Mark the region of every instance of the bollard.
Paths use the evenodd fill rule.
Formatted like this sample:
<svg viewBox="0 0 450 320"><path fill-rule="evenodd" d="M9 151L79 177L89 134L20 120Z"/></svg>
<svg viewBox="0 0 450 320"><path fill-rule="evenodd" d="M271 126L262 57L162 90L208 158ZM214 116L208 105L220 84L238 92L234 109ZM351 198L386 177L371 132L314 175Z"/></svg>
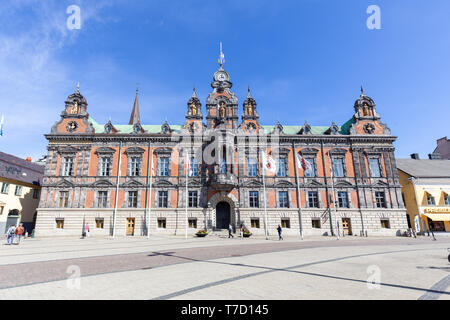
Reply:
<svg viewBox="0 0 450 320"><path fill-rule="evenodd" d="M365 236L368 237L368 234L366 229L365 232Z"/></svg>

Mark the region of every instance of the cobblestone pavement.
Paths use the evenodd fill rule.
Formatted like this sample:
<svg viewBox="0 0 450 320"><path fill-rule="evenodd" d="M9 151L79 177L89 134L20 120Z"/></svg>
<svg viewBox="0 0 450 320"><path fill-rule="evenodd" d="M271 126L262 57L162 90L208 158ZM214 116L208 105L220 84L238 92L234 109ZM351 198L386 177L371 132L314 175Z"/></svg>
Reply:
<svg viewBox="0 0 450 320"><path fill-rule="evenodd" d="M370 238L348 237L339 239L323 237L301 240L293 238L278 242L274 237L268 240L261 238L240 239L214 238L195 238L185 239L181 237L154 236L149 239L143 237L110 239L100 238L26 239L19 245L0 245L0 299L356 299L450 299L450 265L447 259L450 237L431 241L429 237L417 238Z"/></svg>

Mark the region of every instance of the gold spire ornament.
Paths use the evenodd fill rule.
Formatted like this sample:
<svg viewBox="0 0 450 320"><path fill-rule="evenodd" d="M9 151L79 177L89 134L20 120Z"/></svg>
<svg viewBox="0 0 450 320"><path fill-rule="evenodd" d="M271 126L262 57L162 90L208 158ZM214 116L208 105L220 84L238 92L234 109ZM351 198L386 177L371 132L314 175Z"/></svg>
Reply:
<svg viewBox="0 0 450 320"><path fill-rule="evenodd" d="M219 57L218 62L220 64L221 68L225 62L225 57L222 51L222 42L220 42L220 53Z"/></svg>

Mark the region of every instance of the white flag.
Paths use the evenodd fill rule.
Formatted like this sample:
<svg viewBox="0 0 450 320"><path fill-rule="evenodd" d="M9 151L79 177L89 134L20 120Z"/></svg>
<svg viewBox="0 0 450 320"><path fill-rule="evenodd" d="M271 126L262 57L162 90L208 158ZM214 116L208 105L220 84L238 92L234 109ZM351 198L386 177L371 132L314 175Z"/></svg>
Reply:
<svg viewBox="0 0 450 320"><path fill-rule="evenodd" d="M271 157L266 155L265 152L262 152L262 157L263 165L264 169L268 170L273 173L275 174L277 170L276 168L276 164L275 160Z"/></svg>
<svg viewBox="0 0 450 320"><path fill-rule="evenodd" d="M192 164L190 158L187 158L187 164L188 176L193 176L193 169Z"/></svg>
<svg viewBox="0 0 450 320"><path fill-rule="evenodd" d="M311 174L313 170L311 165L309 161L305 160L301 155L297 153L297 161L298 167L302 169L305 173L306 174Z"/></svg>

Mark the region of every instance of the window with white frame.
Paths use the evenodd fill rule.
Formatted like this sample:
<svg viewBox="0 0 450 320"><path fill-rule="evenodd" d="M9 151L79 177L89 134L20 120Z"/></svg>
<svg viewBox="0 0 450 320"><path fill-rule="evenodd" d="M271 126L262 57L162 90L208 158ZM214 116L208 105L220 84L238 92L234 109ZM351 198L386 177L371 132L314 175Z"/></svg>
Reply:
<svg viewBox="0 0 450 320"><path fill-rule="evenodd" d="M168 206L168 191L159 191L158 194L158 206L161 208L167 208Z"/></svg>
<svg viewBox="0 0 450 320"><path fill-rule="evenodd" d="M106 191L98 191L98 207L101 208L106 208L107 206L107 196L108 192Z"/></svg>
<svg viewBox="0 0 450 320"><path fill-rule="evenodd" d="M344 191L338 191L338 206L341 208L348 208L349 206L348 197L348 193Z"/></svg>
<svg viewBox="0 0 450 320"><path fill-rule="evenodd" d="M369 158L369 165L371 177L377 177L375 178L381 177L381 175L379 163L379 159L377 158Z"/></svg>
<svg viewBox="0 0 450 320"><path fill-rule="evenodd" d="M3 182L5 183L2 184L1 193L6 194L8 194L9 190L9 185L11 184L7 183Z"/></svg>
<svg viewBox="0 0 450 320"><path fill-rule="evenodd" d="M256 177L258 172L258 167L257 160L254 158L248 158L247 165L247 172L248 176L252 177Z"/></svg>
<svg viewBox="0 0 450 320"><path fill-rule="evenodd" d="M128 194L128 207L133 208L137 208L137 203L138 191L129 191Z"/></svg>
<svg viewBox="0 0 450 320"><path fill-rule="evenodd" d="M259 206L259 192L257 191L250 191L249 194L249 203L250 207L258 208Z"/></svg>
<svg viewBox="0 0 450 320"><path fill-rule="evenodd" d="M62 163L62 176L72 176L73 172L74 162L74 158L72 157L64 157Z"/></svg>
<svg viewBox="0 0 450 320"><path fill-rule="evenodd" d="M283 157L278 159L278 164L277 176L280 177L286 177L286 158Z"/></svg>
<svg viewBox="0 0 450 320"><path fill-rule="evenodd" d="M436 205L435 200L435 199L431 194L427 194L427 204L430 205Z"/></svg>
<svg viewBox="0 0 450 320"><path fill-rule="evenodd" d="M315 162L314 158L305 158L305 161L308 161L311 166L311 172L305 172L305 176L308 177L314 177L316 176L315 169Z"/></svg>
<svg viewBox="0 0 450 320"><path fill-rule="evenodd" d="M195 157L191 157L190 162L190 163L192 170L192 176L198 176L199 174L199 165L198 161Z"/></svg>
<svg viewBox="0 0 450 320"><path fill-rule="evenodd" d="M68 207L69 192L67 191L60 191L59 194L59 207L64 208L64 207Z"/></svg>
<svg viewBox="0 0 450 320"><path fill-rule="evenodd" d="M18 186L18 184L15 188L15 196L21 196L22 194L22 186Z"/></svg>
<svg viewBox="0 0 450 320"><path fill-rule="evenodd" d="M141 157L139 156L131 156L130 159L129 175L132 176L140 176L141 162Z"/></svg>
<svg viewBox="0 0 450 320"><path fill-rule="evenodd" d="M344 177L344 166L343 159L341 158L335 158L337 159L333 159L333 169L334 177Z"/></svg>
<svg viewBox="0 0 450 320"><path fill-rule="evenodd" d="M380 191L379 191L375 192L376 207L379 208L385 208L386 206L385 193Z"/></svg>
<svg viewBox="0 0 450 320"><path fill-rule="evenodd" d="M100 160L100 168L99 175L102 176L110 176L111 172L111 159L108 155L108 157L101 157Z"/></svg>
<svg viewBox="0 0 450 320"><path fill-rule="evenodd" d="M198 207L198 192L196 191L189 191L188 194L188 206L192 208Z"/></svg>
<svg viewBox="0 0 450 320"><path fill-rule="evenodd" d="M288 192L286 191L279 191L278 196L279 194L279 207L282 208L288 208L289 206L288 196Z"/></svg>
<svg viewBox="0 0 450 320"><path fill-rule="evenodd" d="M158 169L159 167L158 173L159 171L159 176L169 176L169 158L167 157L162 157L160 159L159 157L159 162Z"/></svg>
<svg viewBox="0 0 450 320"><path fill-rule="evenodd" d="M318 193L317 191L309 191L308 194L308 207L313 208L319 208L319 204Z"/></svg>

